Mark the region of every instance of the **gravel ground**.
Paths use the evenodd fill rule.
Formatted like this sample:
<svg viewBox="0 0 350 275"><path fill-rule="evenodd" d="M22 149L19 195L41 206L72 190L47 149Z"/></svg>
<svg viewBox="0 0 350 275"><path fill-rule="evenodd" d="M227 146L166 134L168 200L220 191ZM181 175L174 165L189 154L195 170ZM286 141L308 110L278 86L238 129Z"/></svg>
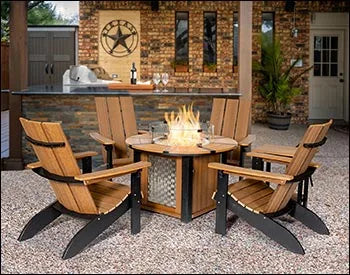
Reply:
<svg viewBox="0 0 350 275"><path fill-rule="evenodd" d="M230 226L226 236L222 237L214 232L215 218L214 211L195 219L190 224L185 224L174 218L145 211L141 211L141 232L136 235L130 235L130 210L93 242L89 247L72 259L62 261L61 256L68 242L87 221L64 216L60 217L33 238L19 243L17 239L23 227L31 217L56 199L47 182L29 170L21 171L1 171L1 273L332 273L349 273L349 135L332 129L328 133L328 140L313 160L323 164L314 175L314 185L309 194L309 208L319 215L330 229L330 235L319 235L292 218L284 218L279 221L293 232L305 249L306 254L302 256L288 251L242 220L229 211ZM293 126L287 131L277 131L269 129L265 125L257 124L252 126L252 133L258 135L253 147L267 143L290 145L297 145L307 126ZM129 177L120 178L121 182L129 182ZM279 167L272 165L273 171L279 171Z"/></svg>

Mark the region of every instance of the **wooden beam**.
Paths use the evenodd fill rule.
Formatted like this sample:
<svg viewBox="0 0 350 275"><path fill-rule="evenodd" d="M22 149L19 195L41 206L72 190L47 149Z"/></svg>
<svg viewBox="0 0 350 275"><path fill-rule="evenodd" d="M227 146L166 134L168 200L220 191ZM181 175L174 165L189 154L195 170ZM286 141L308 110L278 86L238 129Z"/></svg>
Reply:
<svg viewBox="0 0 350 275"><path fill-rule="evenodd" d="M9 91L18 91L27 89L28 81L28 65L27 42L27 1L11 1L10 12L10 35L9 58ZM10 93L9 100L10 119L9 132L10 136L9 139L10 147L9 158L4 161L4 169L15 170L23 169L22 150L22 130L19 118L21 115L21 96L15 96Z"/></svg>
<svg viewBox="0 0 350 275"><path fill-rule="evenodd" d="M253 1L239 1L239 52L238 73L239 77L238 84L238 89L242 94L245 99L252 100L252 17Z"/></svg>

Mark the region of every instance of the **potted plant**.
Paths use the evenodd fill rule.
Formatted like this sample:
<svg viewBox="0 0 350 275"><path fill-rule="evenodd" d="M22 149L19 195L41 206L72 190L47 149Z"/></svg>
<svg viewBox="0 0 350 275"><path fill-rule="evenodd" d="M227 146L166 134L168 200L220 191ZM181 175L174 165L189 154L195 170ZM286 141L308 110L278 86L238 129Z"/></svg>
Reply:
<svg viewBox="0 0 350 275"><path fill-rule="evenodd" d="M188 61L186 60L178 60L174 59L171 63L171 67L176 71L174 72L188 72Z"/></svg>
<svg viewBox="0 0 350 275"><path fill-rule="evenodd" d="M286 67L284 65L285 59L280 48L280 43L278 39L276 39L272 42L263 35L261 40L262 50L261 62L253 62L253 70L263 77L260 79L258 89L262 97L267 101L269 110L267 113L267 119L270 129L287 130L289 127L291 118L291 114L289 110L289 106L295 96L299 94L301 89L299 87L295 87L295 81L312 68L313 66L305 69L299 73L293 76L291 74L293 68L295 67L299 60L298 58L290 65Z"/></svg>
<svg viewBox="0 0 350 275"><path fill-rule="evenodd" d="M217 65L214 63L206 62L208 63L204 63L203 66L203 71L206 72L216 72Z"/></svg>

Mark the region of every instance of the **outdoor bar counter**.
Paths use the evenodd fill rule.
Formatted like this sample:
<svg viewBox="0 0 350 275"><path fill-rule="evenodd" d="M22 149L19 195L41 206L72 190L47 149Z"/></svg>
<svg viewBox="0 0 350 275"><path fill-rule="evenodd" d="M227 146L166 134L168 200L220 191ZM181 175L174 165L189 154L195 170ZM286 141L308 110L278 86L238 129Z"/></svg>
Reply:
<svg viewBox="0 0 350 275"><path fill-rule="evenodd" d="M193 110L200 110L200 120L204 122L209 120L212 106L212 100L214 97L237 98L241 95L237 90L231 89L227 91L216 88L175 88L167 87L168 93L162 92L157 93L151 90L111 90L104 86L79 86L79 87L56 85L52 86L44 85L38 86L30 86L27 90L12 92L13 95L17 95L22 97L22 116L31 119L39 121L60 121L74 152L79 152L93 150L101 153L101 146L89 136L89 133L99 131L94 97L103 95L108 96L132 96L137 120L138 128L148 130L149 122L160 121L164 120L164 112L176 111L181 105L193 103ZM36 160L31 148L22 135L23 149L23 159L25 164ZM98 165L102 163L102 155L93 158L94 165Z"/></svg>

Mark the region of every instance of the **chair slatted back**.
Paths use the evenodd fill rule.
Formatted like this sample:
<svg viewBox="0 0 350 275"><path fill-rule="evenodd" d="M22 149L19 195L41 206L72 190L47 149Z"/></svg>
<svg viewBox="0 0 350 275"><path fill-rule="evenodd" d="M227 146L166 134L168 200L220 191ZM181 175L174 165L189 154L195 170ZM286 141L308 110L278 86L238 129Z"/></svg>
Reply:
<svg viewBox="0 0 350 275"><path fill-rule="evenodd" d="M60 123L41 122L31 121L20 117L20 121L27 137L33 140L46 143L63 142L65 146L59 147L45 147L31 143L35 153L44 169L51 173L61 176L75 176L81 174L79 167L64 133ZM50 180L50 183L56 195L57 200L68 209L79 213L88 214L97 214L97 209L89 190L87 186L78 184L72 184Z"/></svg>
<svg viewBox="0 0 350 275"><path fill-rule="evenodd" d="M309 126L296 151L291 162L290 162L286 168L286 174L294 176L300 175L306 171L313 158L318 151L317 147L312 148L308 148L304 147L304 144L309 143L313 144L322 141L325 137L332 123L332 119L328 122L323 124L315 124ZM279 185L274 192L267 206L266 212L275 212L284 208L287 204L291 198L298 184L298 182L290 184Z"/></svg>
<svg viewBox="0 0 350 275"><path fill-rule="evenodd" d="M249 122L251 113L251 103L249 100L241 99L234 99L214 98L213 100L211 116L210 123L214 125L214 134L232 138L239 141L246 137L248 133Z"/></svg>
<svg viewBox="0 0 350 275"><path fill-rule="evenodd" d="M130 150L125 143L125 139L129 137L138 133L137 128L136 119L132 97L128 96L123 97L95 97L96 109L99 127L100 134L115 141L115 144L112 157L113 159L120 158L126 158L131 157ZM104 160L106 161L106 154L105 150L102 150Z"/></svg>

